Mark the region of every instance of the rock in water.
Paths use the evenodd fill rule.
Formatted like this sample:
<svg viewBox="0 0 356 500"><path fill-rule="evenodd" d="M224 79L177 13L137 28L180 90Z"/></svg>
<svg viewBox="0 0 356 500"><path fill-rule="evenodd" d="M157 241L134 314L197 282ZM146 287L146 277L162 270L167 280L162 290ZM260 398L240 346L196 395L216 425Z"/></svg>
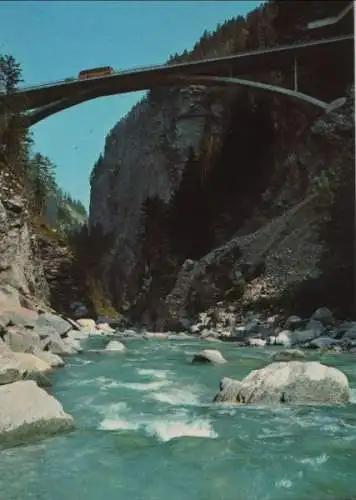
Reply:
<svg viewBox="0 0 356 500"><path fill-rule="evenodd" d="M273 354L272 359L279 362L282 361L289 361L301 359L305 359L306 357L305 353L299 349L284 349Z"/></svg>
<svg viewBox="0 0 356 500"><path fill-rule="evenodd" d="M113 340L114 341L110 341L103 351L107 352L123 352L127 349L126 348L121 342Z"/></svg>
<svg viewBox="0 0 356 500"><path fill-rule="evenodd" d="M227 362L220 352L217 350L209 349L205 349L194 355L192 362L195 363L209 363L222 364Z"/></svg>
<svg viewBox="0 0 356 500"><path fill-rule="evenodd" d="M318 362L311 362L291 361L285 362L273 363L261 369L252 371L248 376L241 381L225 378L220 382L220 391L213 401L220 402L250 404L278 404L282 403L291 404L344 404L349 402L350 392L347 376L336 368L326 366Z"/></svg>
<svg viewBox="0 0 356 500"><path fill-rule="evenodd" d="M0 441L4 442L12 441L21 442L36 438L42 438L59 432L68 430L74 428L74 420L72 416L66 413L60 403L37 385L34 381L19 381L8 385L0 387Z"/></svg>

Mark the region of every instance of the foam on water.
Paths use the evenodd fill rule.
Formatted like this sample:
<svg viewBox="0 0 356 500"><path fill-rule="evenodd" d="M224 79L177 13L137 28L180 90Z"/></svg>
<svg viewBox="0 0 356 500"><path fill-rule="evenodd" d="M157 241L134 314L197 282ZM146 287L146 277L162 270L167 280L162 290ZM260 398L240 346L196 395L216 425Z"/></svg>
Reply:
<svg viewBox="0 0 356 500"><path fill-rule="evenodd" d="M106 418L100 423L99 428L101 430L135 430L139 428L139 425L126 419L120 418Z"/></svg>
<svg viewBox="0 0 356 500"><path fill-rule="evenodd" d="M189 418L186 412L183 410L176 412L174 416L167 414L165 418L151 418L146 415L132 415L128 406L124 403L115 403L113 404L98 406L99 411L105 418L99 423L99 429L108 431L119 430L137 430L142 429L148 434L156 437L161 441L165 442L174 438L186 436L195 437L215 438L219 436L214 430L210 421L199 418Z"/></svg>
<svg viewBox="0 0 356 500"><path fill-rule="evenodd" d="M323 464L327 462L329 458L325 453L313 458L305 458L298 461L303 464L307 464L313 466L318 466Z"/></svg>
<svg viewBox="0 0 356 500"><path fill-rule="evenodd" d="M290 489L292 487L293 483L288 479L284 479L286 478L279 480L275 482L275 486L278 488L283 488Z"/></svg>
<svg viewBox="0 0 356 500"><path fill-rule="evenodd" d="M173 405L180 405L199 406L199 396L195 393L188 389L176 388L172 388L171 390L164 392L154 392L149 396L159 402L167 403Z"/></svg>
<svg viewBox="0 0 356 500"><path fill-rule="evenodd" d="M182 420L177 420L166 421L168 420L155 420L146 426L148 432L158 437L160 440L165 442L175 438L185 436L194 437L217 438L218 434L214 430L211 424L208 420L196 419L194 421Z"/></svg>
<svg viewBox="0 0 356 500"><path fill-rule="evenodd" d="M138 368L137 371L138 374L144 376L151 376L160 379L165 379L174 372L170 371L172 370L152 369L144 369Z"/></svg>
<svg viewBox="0 0 356 500"><path fill-rule="evenodd" d="M67 363L67 366L84 366L89 364L93 364L94 362L90 360L81 358L76 358L76 359Z"/></svg>
<svg viewBox="0 0 356 500"><path fill-rule="evenodd" d="M120 387L140 391L144 391L157 390L161 388L166 385L167 385L167 381L156 381L158 382L139 383L123 382L119 382L118 385Z"/></svg>

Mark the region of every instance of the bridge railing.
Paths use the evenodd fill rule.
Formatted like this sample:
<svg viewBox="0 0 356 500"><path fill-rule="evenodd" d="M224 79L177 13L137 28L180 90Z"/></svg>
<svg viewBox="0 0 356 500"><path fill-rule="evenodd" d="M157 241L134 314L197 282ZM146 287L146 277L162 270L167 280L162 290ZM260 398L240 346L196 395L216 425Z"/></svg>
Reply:
<svg viewBox="0 0 356 500"><path fill-rule="evenodd" d="M204 59L169 65L169 63L158 65L153 65L145 67L135 67L125 70L117 71L105 77L100 77L89 79L92 80L110 78L119 75L166 68L169 66L172 68L176 67L178 68L182 66L185 67L196 64L202 63L215 62L221 60L227 61L231 60L231 61L242 54L248 54L252 52L256 54L261 54L281 51L296 48L303 46L311 46L320 45L326 42L331 43L346 39L351 39L355 36L351 34L352 35L343 35L329 38L325 38L318 40L307 41L260 49L252 49L222 57ZM77 77L73 80L67 82L66 79L38 85L26 86L20 88L15 92L21 92L33 89L39 89L61 84L68 85L72 84L76 82L82 82Z"/></svg>

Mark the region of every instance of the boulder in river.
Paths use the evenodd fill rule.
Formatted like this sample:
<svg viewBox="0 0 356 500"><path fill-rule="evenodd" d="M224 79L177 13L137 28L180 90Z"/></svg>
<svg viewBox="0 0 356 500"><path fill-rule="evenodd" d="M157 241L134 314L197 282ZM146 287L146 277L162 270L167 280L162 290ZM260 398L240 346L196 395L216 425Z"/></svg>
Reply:
<svg viewBox="0 0 356 500"><path fill-rule="evenodd" d="M123 352L127 349L126 348L121 342L115 340L111 340L107 345L104 350L106 352Z"/></svg>
<svg viewBox="0 0 356 500"><path fill-rule="evenodd" d="M73 417L65 412L61 404L33 381L19 381L0 387L0 442L23 442L33 438L41 438L52 435L59 432L69 430L74 427L74 421Z"/></svg>
<svg viewBox="0 0 356 500"><path fill-rule="evenodd" d="M218 350L210 349L205 349L194 355L192 362L195 363L209 363L222 364L227 362L220 352Z"/></svg>
<svg viewBox="0 0 356 500"><path fill-rule="evenodd" d="M247 341L248 345L251 347L265 347L266 343L266 341L265 339L257 338L249 338Z"/></svg>
<svg viewBox="0 0 356 500"><path fill-rule="evenodd" d="M240 381L228 378L221 379L220 390L213 401L218 402L248 404L344 404L350 401L350 389L346 375L336 368L327 366L315 361L311 362L292 361L273 363L261 369L252 371L247 377Z"/></svg>
<svg viewBox="0 0 356 500"><path fill-rule="evenodd" d="M277 352L272 355L273 362L274 361L289 361L301 359L305 359L306 357L305 353L302 350L298 349L285 349Z"/></svg>

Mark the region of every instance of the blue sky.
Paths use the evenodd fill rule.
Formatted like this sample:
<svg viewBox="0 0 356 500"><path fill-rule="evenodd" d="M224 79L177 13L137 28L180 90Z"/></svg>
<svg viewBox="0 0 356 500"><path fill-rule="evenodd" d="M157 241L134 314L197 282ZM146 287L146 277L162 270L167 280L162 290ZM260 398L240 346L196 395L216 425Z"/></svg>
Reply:
<svg viewBox="0 0 356 500"><path fill-rule="evenodd" d="M252 1L183 1L52 1L39 0L35 1L0 1L0 53L10 53L21 63L25 84L45 83L77 75L80 70L92 67L108 65L118 69L164 63L170 54L192 48L205 29L214 30L217 24L237 15L244 15L262 2ZM135 93L101 98L79 105L48 118L32 128L36 150L50 157L57 165L57 180L60 186L88 206L90 193L89 176L93 165L103 147L106 134L144 93Z"/></svg>

